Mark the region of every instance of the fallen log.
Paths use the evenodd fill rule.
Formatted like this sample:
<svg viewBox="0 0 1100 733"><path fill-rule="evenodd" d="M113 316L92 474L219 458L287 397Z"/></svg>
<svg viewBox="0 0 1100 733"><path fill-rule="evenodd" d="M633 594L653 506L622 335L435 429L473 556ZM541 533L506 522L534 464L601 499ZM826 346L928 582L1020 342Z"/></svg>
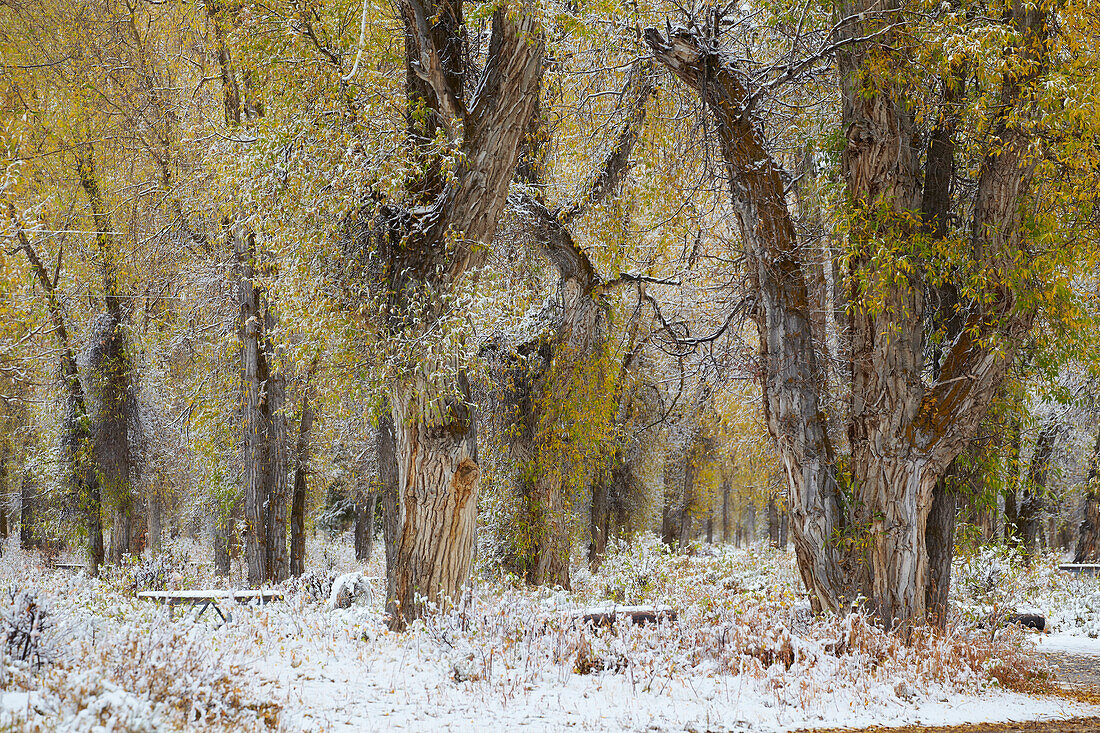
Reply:
<svg viewBox="0 0 1100 733"><path fill-rule="evenodd" d="M1041 633L1044 632L1046 624L1045 617L1040 614L1013 614L1007 617L1005 625L1019 625L1028 628L1035 629Z"/></svg>

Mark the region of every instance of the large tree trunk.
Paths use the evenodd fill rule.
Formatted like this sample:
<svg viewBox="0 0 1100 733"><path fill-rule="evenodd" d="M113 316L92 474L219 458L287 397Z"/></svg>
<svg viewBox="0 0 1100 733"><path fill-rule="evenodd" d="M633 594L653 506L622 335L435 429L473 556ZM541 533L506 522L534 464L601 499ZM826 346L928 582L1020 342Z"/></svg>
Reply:
<svg viewBox="0 0 1100 733"><path fill-rule="evenodd" d="M290 575L299 576L304 572L305 550L305 512L310 454L310 445L314 416L312 404L313 395L312 372L311 368L303 393L298 436L295 452L295 468L291 516L291 540ZM358 519L356 536L358 540Z"/></svg>
<svg viewBox="0 0 1100 733"><path fill-rule="evenodd" d="M1100 562L1100 432L1098 432L1089 465L1085 489L1083 519L1080 525L1078 539L1074 559L1074 563L1093 563Z"/></svg>
<svg viewBox="0 0 1100 733"><path fill-rule="evenodd" d="M472 565L476 541L477 494L479 475L477 459L475 416L465 392L462 396L465 402L454 401L450 406L446 420L434 425L421 422L416 416L427 413L424 388L418 385L398 391L393 397L399 496L399 534L394 565L393 600L397 613L407 621L420 616L428 603L444 606L457 602Z"/></svg>

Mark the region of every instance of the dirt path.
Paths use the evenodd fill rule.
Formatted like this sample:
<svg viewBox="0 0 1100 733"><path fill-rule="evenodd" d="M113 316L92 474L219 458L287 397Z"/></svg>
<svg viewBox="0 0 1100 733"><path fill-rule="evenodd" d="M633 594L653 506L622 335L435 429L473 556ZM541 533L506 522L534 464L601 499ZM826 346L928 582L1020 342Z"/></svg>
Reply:
<svg viewBox="0 0 1100 733"><path fill-rule="evenodd" d="M1094 692L1100 694L1100 655L1075 654L1063 652L1041 652L1041 656L1051 667L1055 675L1055 683L1064 688L1086 692Z"/></svg>
<svg viewBox="0 0 1100 733"><path fill-rule="evenodd" d="M804 733L872 733L878 731L882 733L1100 733L1100 717L1089 717L1058 721L1041 721L968 724L957 726L929 726L915 725L900 727L873 727L856 730L851 728L819 729L808 730ZM1100 656L1089 654L1076 654L1064 652L1041 652L1040 656L1050 667L1054 674L1053 682L1059 688L1054 694L1087 703L1100 704Z"/></svg>
<svg viewBox="0 0 1100 733"><path fill-rule="evenodd" d="M911 726L886 728L878 727L867 728L856 731L852 729L815 729L805 733L870 733L876 731L892 733L1097 733L1100 729L1100 716L1060 721L1047 721L971 724L959 726L934 727L917 725Z"/></svg>

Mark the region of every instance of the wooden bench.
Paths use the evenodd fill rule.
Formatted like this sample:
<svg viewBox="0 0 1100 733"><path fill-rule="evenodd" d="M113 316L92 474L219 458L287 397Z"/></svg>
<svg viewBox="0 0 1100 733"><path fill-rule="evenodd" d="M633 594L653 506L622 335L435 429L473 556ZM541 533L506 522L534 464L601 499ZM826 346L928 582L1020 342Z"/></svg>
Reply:
<svg viewBox="0 0 1100 733"><path fill-rule="evenodd" d="M72 571L76 572L87 569L87 563L69 562L56 562L51 566L55 569Z"/></svg>
<svg viewBox="0 0 1100 733"><path fill-rule="evenodd" d="M137 593L138 598L162 603L169 607L169 614L171 619L175 605L186 605L199 608L194 618L199 619L208 608L213 608L224 623L232 619L231 613L222 610L220 604L227 602L238 603L255 603L262 605L275 601L283 601L282 591L266 590L233 590L211 589L207 590L154 591Z"/></svg>

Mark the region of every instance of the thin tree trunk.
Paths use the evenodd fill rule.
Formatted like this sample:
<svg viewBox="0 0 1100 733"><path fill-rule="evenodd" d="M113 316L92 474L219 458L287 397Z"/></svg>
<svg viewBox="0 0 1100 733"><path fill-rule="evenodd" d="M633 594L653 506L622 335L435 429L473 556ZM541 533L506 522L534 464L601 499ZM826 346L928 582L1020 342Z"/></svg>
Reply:
<svg viewBox="0 0 1100 733"><path fill-rule="evenodd" d="M163 502L158 492L154 489L148 499L148 508L147 512L148 522L148 545L151 552L155 555L161 554L163 547L163 532L164 510Z"/></svg>
<svg viewBox="0 0 1100 733"><path fill-rule="evenodd" d="M262 346L263 316L260 306L260 292L253 282L255 270L255 248L253 234L239 230L239 225L233 225L230 235L234 241L240 269L240 278L238 283L239 305L238 323L241 354L242 413L244 432L243 458L245 483L244 501L245 531L245 558L248 584L253 587L260 587L267 580L267 509L270 493L267 449L269 445L267 437L266 403L269 374Z"/></svg>
<svg viewBox="0 0 1100 733"><path fill-rule="evenodd" d="M396 439L392 413L389 409L385 409L379 417L376 432L376 440L379 492L382 503L383 534L387 573L386 611L393 619L398 613L396 591L399 534L401 521L399 479Z"/></svg>
<svg viewBox="0 0 1100 733"><path fill-rule="evenodd" d="M311 439L314 416L312 404L314 388L312 381L312 374L316 361L310 369L302 397L298 438L295 450L295 471L291 515L291 541L290 574L299 577L304 571L305 549L305 537L304 526ZM358 538L358 519L356 537Z"/></svg>
<svg viewBox="0 0 1100 733"><path fill-rule="evenodd" d="M368 563L372 555L374 535L374 526L378 493L372 490L368 492L357 500L356 505L354 532L354 540L356 559L364 563Z"/></svg>
<svg viewBox="0 0 1100 733"><path fill-rule="evenodd" d="M1036 540L1041 528L1041 514L1045 501L1045 496L1055 444L1062 427L1054 418L1047 419L1040 430L1029 466L1019 506L1018 514L1021 542L1026 557L1030 558L1035 551Z"/></svg>
<svg viewBox="0 0 1100 733"><path fill-rule="evenodd" d="M954 544L954 532L956 520L956 494L948 476L938 482L933 492L933 501L928 517L925 537L928 554L928 572L926 588L926 605L931 623L938 628L944 628L947 617L947 604L949 595Z"/></svg>
<svg viewBox="0 0 1100 733"><path fill-rule="evenodd" d="M51 323L61 351L61 376L66 395L68 417L71 423L70 430L71 443L63 446L66 463L66 483L76 496L84 519L87 542L89 575L96 577L103 560L103 545L100 486L94 459L94 446L89 424L87 404L77 368L75 354L71 344L56 291L61 259L59 251L57 270L51 279L25 232L19 225L14 204L9 201L8 210L9 218L16 228L19 247L26 254L38 281L45 291Z"/></svg>
<svg viewBox="0 0 1100 733"><path fill-rule="evenodd" d="M268 378L265 411L267 449L268 495L265 517L266 565L266 582L280 582L286 578L288 573L287 538L287 511L290 498L288 455L288 434L285 410L285 382L280 371L271 371ZM276 362L275 350L270 340L270 335L275 327L274 318L269 304L265 304L265 358L270 369Z"/></svg>
<svg viewBox="0 0 1100 733"><path fill-rule="evenodd" d="M240 513L241 502L238 498L222 517L220 507L215 516L214 535L213 539L215 570L216 574L222 576L228 576L231 571L232 558L238 553L238 540L236 532L237 523Z"/></svg>
<svg viewBox="0 0 1100 733"><path fill-rule="evenodd" d="M768 533L769 544L774 548L780 547L780 529L779 512L777 502L775 496L770 496L767 505Z"/></svg>
<svg viewBox="0 0 1100 733"><path fill-rule="evenodd" d="M30 472L24 471L21 484L20 495L20 547L25 550L34 549L37 545L35 528L36 520L36 496L35 485Z"/></svg>
<svg viewBox="0 0 1100 733"><path fill-rule="evenodd" d="M0 552L2 552L3 544L3 540L7 539L9 535L8 519L9 479L9 457L5 454L0 457Z"/></svg>
<svg viewBox="0 0 1100 733"><path fill-rule="evenodd" d="M590 572L596 572L606 553L610 526L609 483L614 467L600 473L592 483L590 514L590 544L588 556ZM620 458L617 451L612 459L613 466Z"/></svg>
<svg viewBox="0 0 1100 733"><path fill-rule="evenodd" d="M1098 432L1090 460L1085 489L1083 518L1078 531L1078 537L1074 559L1074 563L1093 563L1100 562L1100 432Z"/></svg>
<svg viewBox="0 0 1100 733"><path fill-rule="evenodd" d="M721 535L723 543L729 543L731 535L730 530L730 526L731 509L730 505L731 483L728 478L723 478L721 486L722 506L722 533Z"/></svg>
<svg viewBox="0 0 1100 733"><path fill-rule="evenodd" d="M691 540L691 529L692 519L691 515L695 502L695 481L697 470L692 451L688 451L686 464L684 468L684 480L679 509L678 545L682 549L686 548Z"/></svg>

